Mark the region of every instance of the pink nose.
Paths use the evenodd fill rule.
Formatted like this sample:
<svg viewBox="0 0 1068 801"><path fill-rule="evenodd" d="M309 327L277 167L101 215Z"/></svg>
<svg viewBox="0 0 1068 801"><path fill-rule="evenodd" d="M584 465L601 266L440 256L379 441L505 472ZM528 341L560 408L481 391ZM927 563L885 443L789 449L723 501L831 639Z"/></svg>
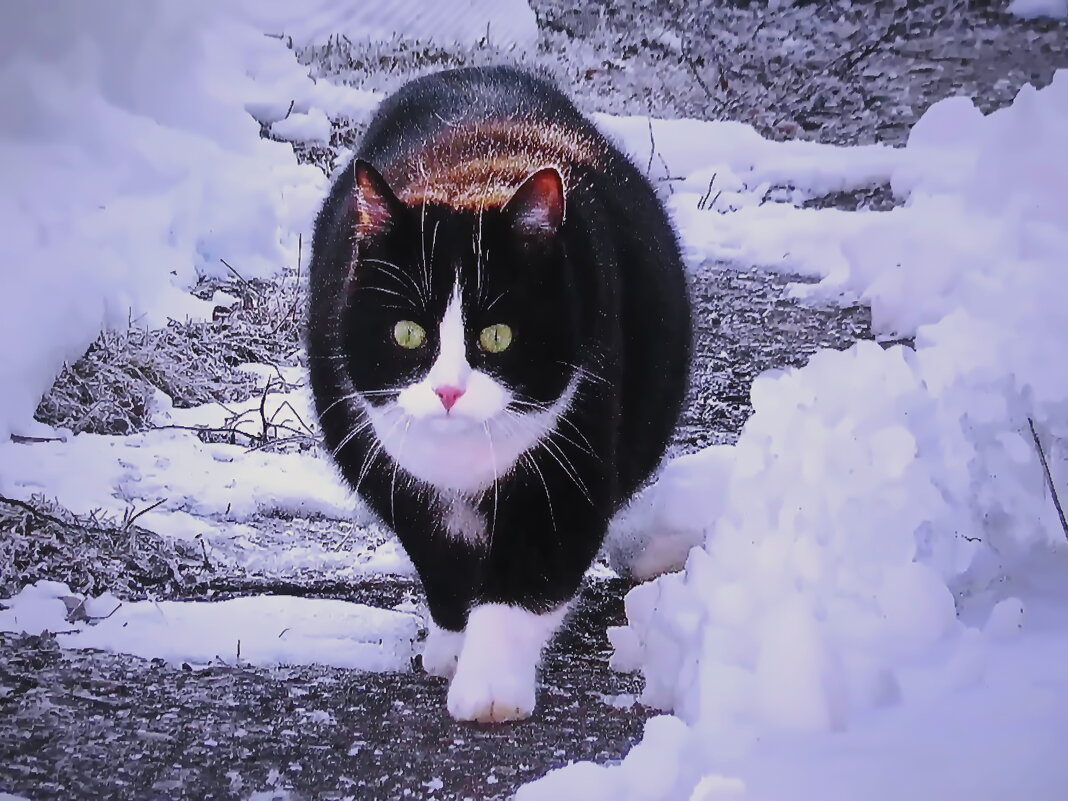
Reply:
<svg viewBox="0 0 1068 801"><path fill-rule="evenodd" d="M457 401L464 393L464 389L452 386L442 386L435 389L435 391L447 412L452 408Z"/></svg>

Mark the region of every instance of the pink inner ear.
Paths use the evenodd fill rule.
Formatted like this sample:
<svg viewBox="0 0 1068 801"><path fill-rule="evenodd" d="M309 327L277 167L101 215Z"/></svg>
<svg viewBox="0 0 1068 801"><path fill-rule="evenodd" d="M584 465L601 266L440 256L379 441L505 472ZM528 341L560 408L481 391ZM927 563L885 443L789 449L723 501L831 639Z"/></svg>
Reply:
<svg viewBox="0 0 1068 801"><path fill-rule="evenodd" d="M384 181L370 165L359 160L354 167L355 174L354 203L357 215L357 237L365 238L383 233L392 225L392 212L391 193Z"/></svg>
<svg viewBox="0 0 1068 801"><path fill-rule="evenodd" d="M519 232L528 235L555 233L562 224L564 216L564 191L562 178L558 170L552 167L546 167L534 173L519 187L505 206L505 210L513 215L514 222Z"/></svg>

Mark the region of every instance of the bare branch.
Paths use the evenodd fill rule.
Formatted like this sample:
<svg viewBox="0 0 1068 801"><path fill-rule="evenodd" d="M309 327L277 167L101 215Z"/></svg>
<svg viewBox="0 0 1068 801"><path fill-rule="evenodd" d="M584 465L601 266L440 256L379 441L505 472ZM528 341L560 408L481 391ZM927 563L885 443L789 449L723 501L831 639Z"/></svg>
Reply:
<svg viewBox="0 0 1068 801"><path fill-rule="evenodd" d="M1028 422L1038 452L1045 476L1061 526L1066 538L1068 538L1068 521L1060 501L1047 459L1034 423L1033 419L1029 417Z"/></svg>

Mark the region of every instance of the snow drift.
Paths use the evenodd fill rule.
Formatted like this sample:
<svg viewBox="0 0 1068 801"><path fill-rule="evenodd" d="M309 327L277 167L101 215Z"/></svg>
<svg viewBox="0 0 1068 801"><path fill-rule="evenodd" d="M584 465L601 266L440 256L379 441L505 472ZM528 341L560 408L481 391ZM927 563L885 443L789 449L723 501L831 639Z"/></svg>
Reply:
<svg viewBox="0 0 1068 801"><path fill-rule="evenodd" d="M320 664L371 671L395 671L409 669L422 623L418 616L409 612L382 609L339 600L270 595L240 597L217 602L173 601L123 601L108 593L93 598L74 594L64 583L42 581L25 588L0 610L0 631L56 632L61 645L70 648L95 648L148 658L161 658L173 664L205 665L218 662L264 666Z"/></svg>
<svg viewBox="0 0 1068 801"><path fill-rule="evenodd" d="M32 431L35 404L66 361L77 358L103 327L122 327L132 321L152 325L211 311L184 291L201 275L222 275L224 258L247 277L266 276L295 261L297 234L307 227L325 180L316 170L296 165L290 146L259 139L260 125L244 110L244 102L265 90L254 87L260 71L301 71L283 44L224 14L216 3L126 2L107 0L93 5L71 1L0 12L0 106L8 110L0 119L0 153L6 189L0 199L0 254L4 279L0 333L0 438Z"/></svg>

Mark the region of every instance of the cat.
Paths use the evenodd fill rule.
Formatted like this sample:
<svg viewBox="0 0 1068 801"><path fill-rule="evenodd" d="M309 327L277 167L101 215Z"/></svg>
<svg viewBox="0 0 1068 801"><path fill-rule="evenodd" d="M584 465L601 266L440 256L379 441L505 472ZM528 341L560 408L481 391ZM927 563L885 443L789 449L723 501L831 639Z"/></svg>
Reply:
<svg viewBox="0 0 1068 801"><path fill-rule="evenodd" d="M455 719L494 722L527 718L534 711L539 658L602 544L610 518L654 472L672 435L687 389L692 337L690 305L676 235L647 178L547 80L509 66L449 70L412 80L380 104L349 166L336 179L315 223L307 328L310 380L325 443L348 483L398 537L423 583L431 620L422 658L425 671L448 678L447 709Z"/></svg>

